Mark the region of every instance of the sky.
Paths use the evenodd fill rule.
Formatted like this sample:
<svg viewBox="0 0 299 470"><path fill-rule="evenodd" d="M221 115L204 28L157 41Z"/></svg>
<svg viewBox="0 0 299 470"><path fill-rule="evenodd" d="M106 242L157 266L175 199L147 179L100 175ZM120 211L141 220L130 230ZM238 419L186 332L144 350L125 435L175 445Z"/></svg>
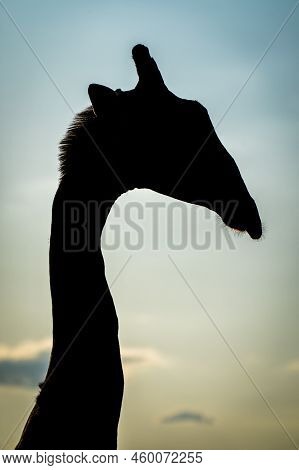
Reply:
<svg viewBox="0 0 299 470"><path fill-rule="evenodd" d="M66 0L49 2L4 0L0 5L1 121L1 187L0 406L0 448L14 448L37 392L36 385L45 372L51 345L51 305L48 274L48 256L52 201L58 184L57 146L74 114L89 105L87 86L93 82L125 90L135 86L137 79L130 49L137 43L146 43L157 62L167 85L178 96L198 100L207 108L214 125L226 114L217 130L220 139L235 159L248 188L257 203L265 230L263 239L257 242L237 235L221 224L215 215L199 207L196 212L200 221L194 233L192 206L183 203L189 225L187 243L180 251L169 246L166 215L171 199L147 190L135 190L125 194L117 201L118 211L110 213L102 243L108 282L112 283L128 258L129 263L111 288L120 323L120 339L126 379L126 385L119 434L119 448L127 449L292 449L299 444L298 267L297 232L298 162L295 150L298 146L298 10L294 13L271 46L273 40L295 5L294 1L232 1L100 1ZM145 239L140 250L128 249L124 234L133 232L122 216L127 203L138 201L144 209L141 224ZM152 215L145 205L152 201L165 203L158 224L159 249L154 251L151 237ZM191 238L209 230L211 244L194 247ZM180 234L183 223L178 212L170 233ZM121 242L115 249L112 243L115 225L120 226ZM267 54L259 61L270 44Z"/></svg>

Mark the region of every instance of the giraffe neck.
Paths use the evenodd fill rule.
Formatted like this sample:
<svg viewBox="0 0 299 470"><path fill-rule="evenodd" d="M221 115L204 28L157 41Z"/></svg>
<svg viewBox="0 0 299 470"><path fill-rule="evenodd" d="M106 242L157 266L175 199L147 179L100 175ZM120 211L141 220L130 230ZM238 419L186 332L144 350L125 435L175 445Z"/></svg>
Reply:
<svg viewBox="0 0 299 470"><path fill-rule="evenodd" d="M81 193L75 198L69 188L61 185L56 194L53 205L50 247L50 278L52 301L53 325L53 348L49 373L54 374L53 367L62 370L63 374L56 373L64 380L70 380L75 369L77 374L79 366L85 362L84 368L88 367L86 361L93 367L102 359L97 356L109 351L106 338L109 337L109 344L113 345L113 340L117 339L118 329L117 317L105 275L105 267L100 245L100 236L106 220L105 207L99 210L100 202L92 199Z"/></svg>
<svg viewBox="0 0 299 470"><path fill-rule="evenodd" d="M105 223L107 212L107 205L94 221L94 211L87 211L84 216L84 209L91 201L95 204L94 198L88 198L82 193L75 198L69 189L61 185L56 194L53 205L50 247L50 275L53 321L53 346L49 368L39 399L40 404L44 400L50 408L57 407L57 402L61 402L62 409L67 413L76 408L78 417L83 409L88 410L96 416L107 416L107 422L118 421L123 387L123 379L118 338L118 321L112 297L106 280L104 262L100 247L100 235ZM77 216L75 226L71 207L81 207L81 222ZM97 232L98 247L93 239L91 247L91 226ZM74 244L74 229L76 239ZM89 235L86 240L86 230Z"/></svg>
<svg viewBox="0 0 299 470"><path fill-rule="evenodd" d="M50 276L53 313L53 347L48 372L38 397L36 405L29 417L17 449L117 449L117 430L121 407L123 391L123 377L118 338L118 321L112 298L105 277L105 268L100 246L98 250L90 250L88 244L76 250L66 249L66 243L71 249L70 229L73 223L69 213L64 213L65 202L77 200L84 204L91 200L97 200L96 195L80 189L76 184L66 185L62 183L57 191L53 205L50 247ZM97 226L99 239L105 222L104 216Z"/></svg>

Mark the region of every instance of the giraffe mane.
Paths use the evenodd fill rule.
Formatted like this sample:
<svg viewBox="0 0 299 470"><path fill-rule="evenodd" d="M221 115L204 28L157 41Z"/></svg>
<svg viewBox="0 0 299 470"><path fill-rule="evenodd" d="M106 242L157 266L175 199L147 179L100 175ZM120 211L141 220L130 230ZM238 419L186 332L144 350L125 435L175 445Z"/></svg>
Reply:
<svg viewBox="0 0 299 470"><path fill-rule="evenodd" d="M77 171L82 170L82 151L84 148L84 160L91 155L91 147L92 141L91 137L96 119L92 106L89 106L81 112L77 113L69 126L65 135L59 143L59 170L61 179Z"/></svg>

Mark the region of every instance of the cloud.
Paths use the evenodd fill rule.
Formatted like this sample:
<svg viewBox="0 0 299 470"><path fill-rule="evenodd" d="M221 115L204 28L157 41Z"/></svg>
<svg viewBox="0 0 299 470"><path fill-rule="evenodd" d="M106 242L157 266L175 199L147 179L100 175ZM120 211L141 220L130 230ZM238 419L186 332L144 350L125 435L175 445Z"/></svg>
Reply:
<svg viewBox="0 0 299 470"><path fill-rule="evenodd" d="M50 352L52 344L52 340L50 338L46 338L41 340L34 340L23 342L17 345L13 346L2 344L0 342L0 361L22 361L34 359L46 352Z"/></svg>
<svg viewBox="0 0 299 470"><path fill-rule="evenodd" d="M49 355L44 353L38 357L33 359L25 360L8 360L0 361L0 384L9 385L16 385L28 387L37 387L38 383L42 381L45 376L48 367Z"/></svg>
<svg viewBox="0 0 299 470"><path fill-rule="evenodd" d="M0 343L0 384L9 385L16 385L28 387L36 387L44 378L47 370L52 342L49 338L38 340L32 340L20 343L12 346Z"/></svg>
<svg viewBox="0 0 299 470"><path fill-rule="evenodd" d="M122 361L125 375L127 378L132 375L145 370L146 368L153 367L159 368L164 367L169 364L169 360L161 354L158 350L149 348L144 348L140 347L136 348L125 347L121 349Z"/></svg>
<svg viewBox="0 0 299 470"><path fill-rule="evenodd" d="M47 370L52 341L49 337L41 340L32 340L20 343L13 346L0 343L0 384L34 387L44 379ZM167 362L165 358L155 349L138 347L138 348L123 347L122 350L122 360L125 373L127 377L148 367L163 367Z"/></svg>
<svg viewBox="0 0 299 470"><path fill-rule="evenodd" d="M185 423L206 424L212 424L213 420L212 419L207 417L202 414L197 412L187 411L183 411L175 414L164 417L161 421L162 423L166 424Z"/></svg>
<svg viewBox="0 0 299 470"><path fill-rule="evenodd" d="M129 363L127 364L134 363L142 363L145 365L156 366L160 365L161 366L166 365L167 361L157 350L149 348L141 348L143 347L135 348L125 347L121 349L122 355L122 360L124 364Z"/></svg>

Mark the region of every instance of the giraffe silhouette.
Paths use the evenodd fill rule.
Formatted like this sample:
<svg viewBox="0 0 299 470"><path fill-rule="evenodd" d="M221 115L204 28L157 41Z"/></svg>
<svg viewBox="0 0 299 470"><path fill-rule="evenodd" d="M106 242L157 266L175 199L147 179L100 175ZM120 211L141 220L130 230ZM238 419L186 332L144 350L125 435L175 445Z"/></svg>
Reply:
<svg viewBox="0 0 299 470"><path fill-rule="evenodd" d="M147 188L184 201L201 205L215 211L229 227L249 234L254 239L259 239L263 231L257 208L246 187L235 162L218 139L206 109L198 102L179 98L169 91L154 60L145 46L137 44L132 52L139 78L137 86L131 91L112 90L104 86L93 84L89 86L89 95L92 105L76 116L60 145L60 161L61 179L53 204L50 249L50 280L53 311L53 346L47 374L16 449L116 449L118 424L121 408L124 383L118 337L118 320L105 275L105 268L99 240L109 211L116 199L128 189ZM99 217L94 221L89 214L87 222L92 225L98 241L97 249L90 250L82 234L78 233L76 249L67 249L75 244L71 238L73 222L72 211L65 210L69 203L79 210L91 201L99 202Z"/></svg>

